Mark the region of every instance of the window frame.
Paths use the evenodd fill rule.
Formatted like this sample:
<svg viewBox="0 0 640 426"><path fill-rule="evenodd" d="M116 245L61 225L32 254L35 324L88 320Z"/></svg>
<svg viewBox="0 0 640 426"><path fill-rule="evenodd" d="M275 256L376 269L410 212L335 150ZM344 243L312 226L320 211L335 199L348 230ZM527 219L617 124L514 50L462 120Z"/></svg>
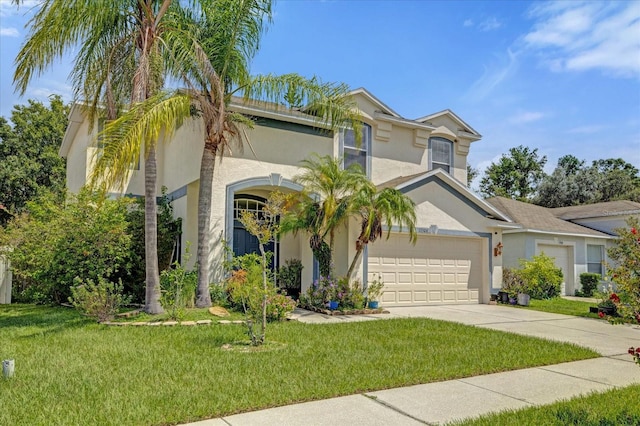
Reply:
<svg viewBox="0 0 640 426"><path fill-rule="evenodd" d="M449 169L445 169L444 167L436 167L442 170L449 174L452 174L452 170L454 166L454 157L453 148L454 142L450 140L443 137L433 137L429 139L429 144L428 148L429 152L429 171L435 170L434 164L441 165L446 165ZM433 156L433 142L444 142L448 144L449 150L449 164L434 161Z"/></svg>
<svg viewBox="0 0 640 426"><path fill-rule="evenodd" d="M596 273L603 277L605 273L604 262L605 258L604 257L604 245L598 244L586 244L586 260L587 272L592 273ZM597 247L600 253L599 257L600 257L599 261L597 262L590 258L590 254L589 247ZM599 271L591 271L593 265L598 265Z"/></svg>
<svg viewBox="0 0 640 426"><path fill-rule="evenodd" d="M346 155L347 151L351 151L356 153L360 153L364 152L366 157L364 174L369 178L371 177L371 164L372 126L363 122L362 125L362 142L360 147L352 146L347 146L345 143L345 132L354 130L350 128L341 129L340 134L340 147L339 147L342 158L342 167L347 168L348 167L346 163L347 158Z"/></svg>

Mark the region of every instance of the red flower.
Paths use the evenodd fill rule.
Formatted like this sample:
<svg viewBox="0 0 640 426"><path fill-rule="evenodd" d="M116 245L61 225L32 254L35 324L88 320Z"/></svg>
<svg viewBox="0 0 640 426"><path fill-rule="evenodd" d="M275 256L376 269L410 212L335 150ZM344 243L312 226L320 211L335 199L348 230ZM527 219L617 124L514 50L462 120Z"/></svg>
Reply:
<svg viewBox="0 0 640 426"><path fill-rule="evenodd" d="M631 233L635 235L637 234L637 232L636 228L632 227L631 229Z"/></svg>
<svg viewBox="0 0 640 426"><path fill-rule="evenodd" d="M599 310L598 315L600 318L604 318L605 315L604 312L600 311Z"/></svg>
<svg viewBox="0 0 640 426"><path fill-rule="evenodd" d="M634 347L630 347L628 350L628 353L632 355L636 354L635 353L635 349ZM639 348L640 350L640 347Z"/></svg>
<svg viewBox="0 0 640 426"><path fill-rule="evenodd" d="M610 300L611 300L616 304L620 302L620 298L619 297L616 293L612 293L610 296Z"/></svg>

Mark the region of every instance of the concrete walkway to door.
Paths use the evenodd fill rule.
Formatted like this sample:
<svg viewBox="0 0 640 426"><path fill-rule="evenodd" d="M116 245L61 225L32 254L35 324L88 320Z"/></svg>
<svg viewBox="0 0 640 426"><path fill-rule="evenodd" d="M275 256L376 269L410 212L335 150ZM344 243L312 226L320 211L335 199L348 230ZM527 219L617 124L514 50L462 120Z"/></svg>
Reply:
<svg viewBox="0 0 640 426"><path fill-rule="evenodd" d="M597 351L603 357L586 360L406 387L373 392L279 407L193 423L192 426L289 425L409 425L440 424L508 409L515 409L546 404L592 392L597 392L640 383L640 370L627 353L628 347L640 345L640 327L627 325L612 326L605 321L554 314L497 305L453 305L425 307L388 308L389 314L354 316L327 316L297 309L294 316L301 322L316 323L329 323L383 319L421 317L458 322L470 325L577 344Z"/></svg>

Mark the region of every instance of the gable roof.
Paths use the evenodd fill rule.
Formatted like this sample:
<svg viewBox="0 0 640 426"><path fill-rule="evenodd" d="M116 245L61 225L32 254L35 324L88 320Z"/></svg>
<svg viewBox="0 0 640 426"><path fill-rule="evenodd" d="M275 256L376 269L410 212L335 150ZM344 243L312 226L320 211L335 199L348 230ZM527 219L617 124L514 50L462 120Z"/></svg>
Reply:
<svg viewBox="0 0 640 426"><path fill-rule="evenodd" d="M430 171L411 175L398 177L377 185L377 189L394 188L406 194L406 193L423 186L431 182L436 182L467 204L473 207L477 212L482 213L485 217L506 222L513 222L507 216L477 196L464 185L453 177L448 173L440 169L435 169Z"/></svg>
<svg viewBox="0 0 640 426"><path fill-rule="evenodd" d="M552 213L557 217L564 220L569 220L605 217L623 215L640 215L640 203L627 200L612 201L592 204L555 208L551 209Z"/></svg>
<svg viewBox="0 0 640 426"><path fill-rule="evenodd" d="M373 94L363 87L361 87L356 89L349 92L349 95L354 95L358 94L362 95L366 98L371 102L379 107L382 112L397 118L403 118L399 114L385 104L376 97Z"/></svg>
<svg viewBox="0 0 640 426"><path fill-rule="evenodd" d="M568 221L558 218L553 214L552 209L503 197L493 197L485 200L497 209L505 213L516 222L522 225L523 228L514 232L540 232L555 233L604 238L605 237L612 238L612 236L602 232L590 229Z"/></svg>
<svg viewBox="0 0 640 426"><path fill-rule="evenodd" d="M442 116L447 116L451 118L455 122L462 127L464 132L469 133L469 136L478 139L482 137L479 133L457 115L449 109L445 109L445 110L416 119L413 121L424 123L429 122L429 121Z"/></svg>

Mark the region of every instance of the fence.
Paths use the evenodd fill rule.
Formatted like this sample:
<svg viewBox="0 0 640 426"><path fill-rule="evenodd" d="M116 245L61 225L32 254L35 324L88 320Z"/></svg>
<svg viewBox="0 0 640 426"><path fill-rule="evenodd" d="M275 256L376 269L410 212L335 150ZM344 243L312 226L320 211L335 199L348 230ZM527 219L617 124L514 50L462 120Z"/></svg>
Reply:
<svg viewBox="0 0 640 426"><path fill-rule="evenodd" d="M8 258L4 255L0 255L0 304L11 304L12 278L12 273L10 269L10 262Z"/></svg>

